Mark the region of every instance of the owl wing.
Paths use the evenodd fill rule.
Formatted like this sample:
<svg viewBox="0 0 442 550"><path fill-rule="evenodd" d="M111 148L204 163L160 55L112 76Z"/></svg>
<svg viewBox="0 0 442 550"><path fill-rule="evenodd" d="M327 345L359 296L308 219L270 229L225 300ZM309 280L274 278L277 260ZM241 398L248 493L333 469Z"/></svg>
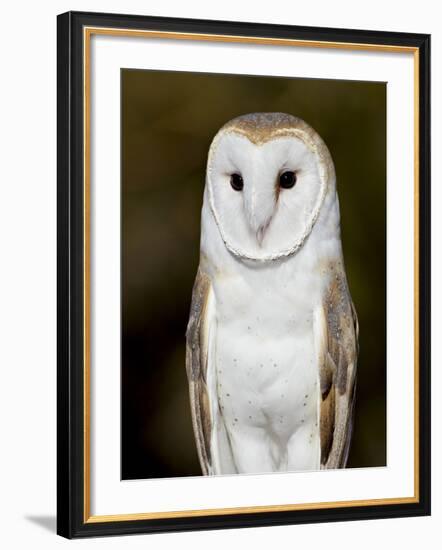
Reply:
<svg viewBox="0 0 442 550"><path fill-rule="evenodd" d="M210 390L207 379L210 350L211 332L214 326L214 300L212 287L209 277L199 268L193 288L190 316L186 334L186 367L189 385L192 421L200 464L204 475L211 474L211 438L213 426L212 411L212 406L210 398Z"/></svg>
<svg viewBox="0 0 442 550"><path fill-rule="evenodd" d="M332 267L332 274L331 281L326 291L320 313L319 369L321 394L320 411L321 468L327 469L344 468L347 461L352 433L355 396L357 359L358 353L358 335L359 331L357 316L348 288L343 266L339 264Z"/></svg>

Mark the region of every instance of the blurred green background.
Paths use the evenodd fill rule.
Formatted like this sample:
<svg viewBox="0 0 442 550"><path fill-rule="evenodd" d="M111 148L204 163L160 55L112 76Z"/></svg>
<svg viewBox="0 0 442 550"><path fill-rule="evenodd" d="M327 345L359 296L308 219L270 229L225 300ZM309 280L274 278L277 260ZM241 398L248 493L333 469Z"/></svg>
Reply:
<svg viewBox="0 0 442 550"><path fill-rule="evenodd" d="M122 479L200 475L191 422L185 366L185 333L190 305L191 291L199 260L200 213L202 204L207 153L211 140L219 128L232 117L251 112L282 111L301 117L316 129L328 145L336 167L344 254L350 289L358 313L360 326L360 352L354 434L348 467L382 466L386 464L386 85L382 83L130 70L122 70L122 452Z"/></svg>

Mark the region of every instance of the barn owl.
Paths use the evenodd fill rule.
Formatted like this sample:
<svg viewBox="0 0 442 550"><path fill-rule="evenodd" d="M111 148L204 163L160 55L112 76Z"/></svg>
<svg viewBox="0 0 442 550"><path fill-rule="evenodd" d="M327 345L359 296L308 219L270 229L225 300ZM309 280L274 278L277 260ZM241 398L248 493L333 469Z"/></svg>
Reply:
<svg viewBox="0 0 442 550"><path fill-rule="evenodd" d="M346 279L340 235L340 216L333 161L323 140L306 122L294 116L281 113L252 113L233 119L218 131L209 149L201 222L200 262L193 290L190 317L187 329L186 362L194 433L202 472L207 475L329 469L345 467L351 438L358 348L358 322Z"/></svg>

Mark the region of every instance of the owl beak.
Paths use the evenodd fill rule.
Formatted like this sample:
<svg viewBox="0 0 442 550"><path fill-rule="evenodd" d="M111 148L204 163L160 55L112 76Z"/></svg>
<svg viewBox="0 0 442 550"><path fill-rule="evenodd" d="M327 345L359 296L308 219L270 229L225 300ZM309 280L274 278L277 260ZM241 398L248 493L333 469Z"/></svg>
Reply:
<svg viewBox="0 0 442 550"><path fill-rule="evenodd" d="M274 212L275 200L273 196L268 193L267 189L263 190L259 190L254 186L250 185L247 189L244 190L244 204L246 217L252 233L255 237L259 246L262 246L266 233L271 221Z"/></svg>
<svg viewBox="0 0 442 550"><path fill-rule="evenodd" d="M270 222L266 222L265 224L260 226L257 230L256 232L256 236L259 246L262 246L262 243L267 229Z"/></svg>
<svg viewBox="0 0 442 550"><path fill-rule="evenodd" d="M255 209L252 209L249 216L249 224L253 234L255 235L259 246L261 247L265 237L272 218L272 212L261 212L259 217L256 213Z"/></svg>
<svg viewBox="0 0 442 550"><path fill-rule="evenodd" d="M260 247L262 244L268 227L270 222L270 220L267 216L263 217L262 215L258 217L254 208L248 209L248 216L249 226L253 235L255 235L257 241Z"/></svg>

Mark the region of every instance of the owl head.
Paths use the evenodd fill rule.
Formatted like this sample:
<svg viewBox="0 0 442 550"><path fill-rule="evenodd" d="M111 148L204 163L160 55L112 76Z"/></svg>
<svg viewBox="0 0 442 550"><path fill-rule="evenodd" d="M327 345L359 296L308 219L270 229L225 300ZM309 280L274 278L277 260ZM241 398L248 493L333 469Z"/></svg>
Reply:
<svg viewBox="0 0 442 550"><path fill-rule="evenodd" d="M223 126L212 141L208 157L206 184L210 207L224 242L229 251L240 258L261 261L274 260L294 253L299 249L312 231L328 191L335 192L335 172L330 153L320 136L304 121L294 116L282 113L254 113L237 117Z"/></svg>

